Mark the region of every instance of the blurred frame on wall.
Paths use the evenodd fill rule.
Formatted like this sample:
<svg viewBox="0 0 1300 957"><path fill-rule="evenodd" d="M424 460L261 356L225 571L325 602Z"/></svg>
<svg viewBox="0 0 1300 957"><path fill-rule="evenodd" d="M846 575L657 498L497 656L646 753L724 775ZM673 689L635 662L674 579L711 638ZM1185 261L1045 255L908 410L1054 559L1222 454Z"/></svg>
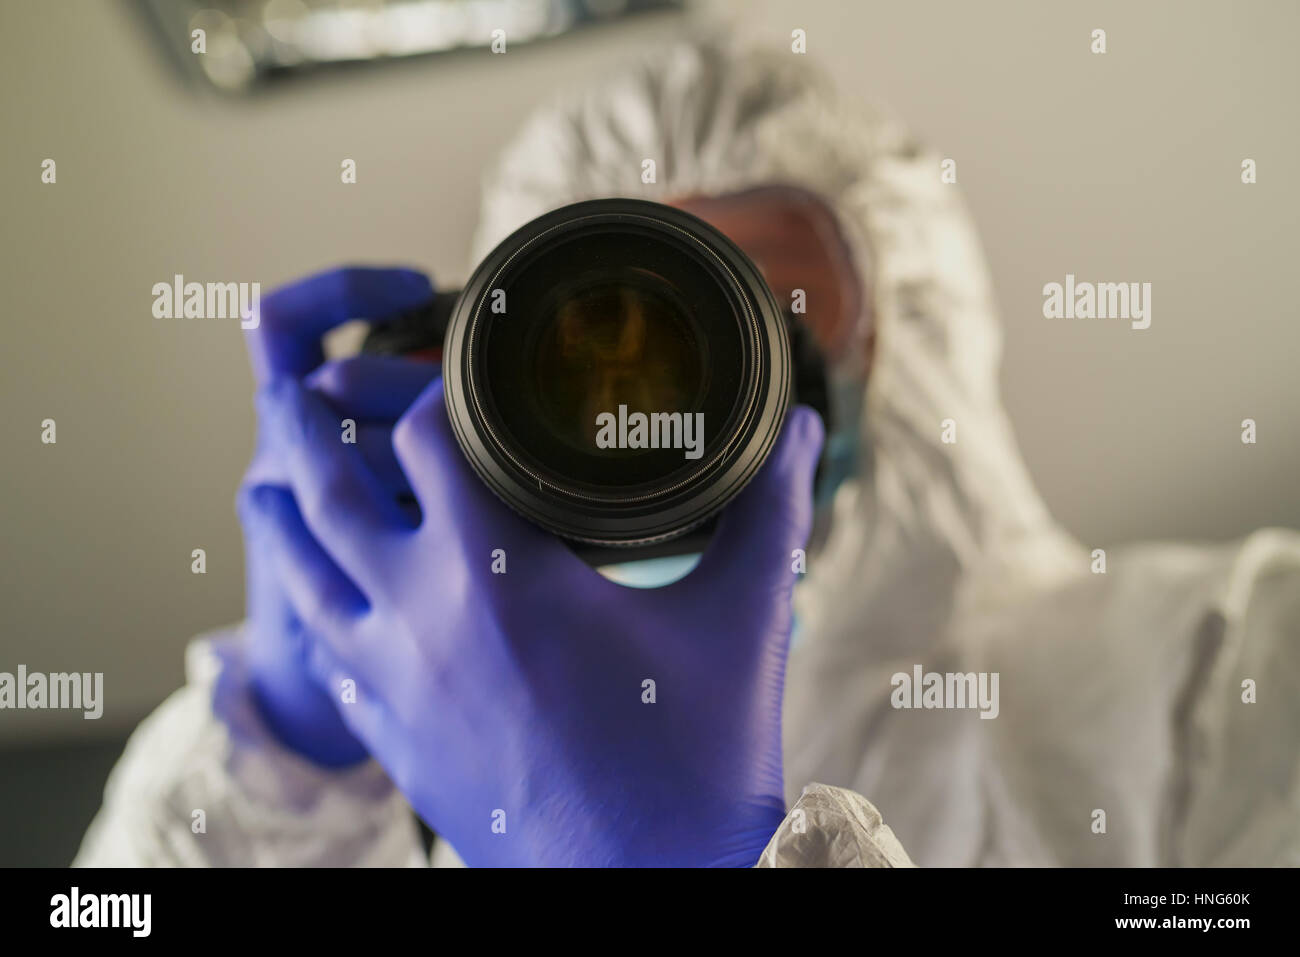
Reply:
<svg viewBox="0 0 1300 957"><path fill-rule="evenodd" d="M245 94L288 79L297 79L322 69L360 66L471 49L487 48L505 53L511 44L526 44L649 11L682 7L682 0L342 0L134 0L179 69L191 82L230 94Z"/></svg>

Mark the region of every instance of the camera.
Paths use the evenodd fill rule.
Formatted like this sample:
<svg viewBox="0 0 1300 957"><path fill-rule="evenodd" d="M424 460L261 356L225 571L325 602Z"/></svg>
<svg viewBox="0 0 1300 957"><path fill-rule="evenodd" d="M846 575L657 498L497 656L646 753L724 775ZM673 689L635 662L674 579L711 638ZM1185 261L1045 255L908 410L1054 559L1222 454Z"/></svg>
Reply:
<svg viewBox="0 0 1300 957"><path fill-rule="evenodd" d="M462 290L440 293L425 307L371 328L362 351L441 361L447 409L459 446L479 477L514 511L566 540L588 563L599 565L703 550L717 514L741 491L763 464L778 436L790 401L804 402L828 417L823 363L801 323L780 307L754 263L720 231L676 207L635 199L601 199L570 205L545 214L509 235L477 266Z"/></svg>

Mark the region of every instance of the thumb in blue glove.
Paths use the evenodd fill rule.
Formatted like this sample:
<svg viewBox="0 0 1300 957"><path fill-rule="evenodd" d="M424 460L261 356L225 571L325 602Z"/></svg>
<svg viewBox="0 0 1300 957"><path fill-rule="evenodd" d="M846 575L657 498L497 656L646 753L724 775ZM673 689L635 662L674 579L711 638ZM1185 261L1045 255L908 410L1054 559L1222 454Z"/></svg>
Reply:
<svg viewBox="0 0 1300 957"><path fill-rule="evenodd" d="M262 413L283 452L293 495L272 488L255 496L275 532L270 550L293 607L315 636L312 665L331 687L355 681L357 701L340 707L344 719L429 824L474 865L752 865L784 816L781 734L782 689L792 618L792 551L805 543L812 517L812 478L822 439L821 421L810 409L793 408L777 446L752 483L723 514L711 545L691 575L659 590L630 589L610 582L581 562L561 542L506 509L475 476L454 441L439 382L430 386L394 429L393 448L424 513L417 526L395 507L361 457L344 445L320 441L331 413L319 398L289 380L263 393ZM492 570L504 551L505 575Z"/></svg>

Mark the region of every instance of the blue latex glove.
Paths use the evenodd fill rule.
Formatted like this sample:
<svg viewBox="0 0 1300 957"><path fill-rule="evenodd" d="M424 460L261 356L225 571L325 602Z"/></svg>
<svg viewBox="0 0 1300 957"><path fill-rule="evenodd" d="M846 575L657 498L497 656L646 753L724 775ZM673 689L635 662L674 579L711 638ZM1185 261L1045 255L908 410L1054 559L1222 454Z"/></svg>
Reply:
<svg viewBox="0 0 1300 957"><path fill-rule="evenodd" d="M341 269L315 276L270 293L262 302L259 325L246 333L254 372L259 388L275 377L303 378L333 407L333 440L340 442L341 418L353 418L358 424L356 448L382 480L390 498L408 490L391 448L391 427L438 371L428 363L371 357L325 364L320 340L329 329L352 318L380 319L428 301L434 293L426 276L404 269ZM294 614L267 554L268 527L257 510L248 508L247 489L260 485L289 483L274 440L261 423L254 457L241 488L238 507L245 535L247 616L243 636L254 696L270 730L288 747L322 766L345 766L367 757L365 747L348 731L328 695L306 668L306 636L300 619Z"/></svg>
<svg viewBox="0 0 1300 957"><path fill-rule="evenodd" d="M394 430L393 445L424 513L418 527L399 511L360 456L328 438L335 419L323 400L289 380L263 391L260 408L292 476L292 494L263 488L253 498L277 531L272 551L294 607L318 638L311 663L332 688L354 680L358 700L340 707L345 719L424 819L473 865L753 865L784 816L780 707L792 614L792 550L804 545L812 518L812 479L822 439L821 420L809 409L795 408L767 464L725 514L697 569L679 582L654 590L629 589L602 578L550 535L509 511L477 478L454 442L439 382L429 387ZM491 571L496 549L505 551L506 575Z"/></svg>

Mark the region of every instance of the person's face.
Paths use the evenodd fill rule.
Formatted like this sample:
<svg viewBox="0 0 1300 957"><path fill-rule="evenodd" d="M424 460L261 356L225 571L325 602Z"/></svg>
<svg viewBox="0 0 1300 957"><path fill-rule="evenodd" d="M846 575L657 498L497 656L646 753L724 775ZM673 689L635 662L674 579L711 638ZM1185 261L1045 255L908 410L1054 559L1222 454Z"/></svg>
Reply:
<svg viewBox="0 0 1300 957"><path fill-rule="evenodd" d="M789 307L794 289L805 290L807 301L806 319L824 356L842 358L847 350L860 349L863 363L869 361L871 338L865 293L848 247L828 206L815 195L793 187L773 185L720 196L692 195L671 200L671 204L705 220L730 238L755 262L781 306Z"/></svg>

